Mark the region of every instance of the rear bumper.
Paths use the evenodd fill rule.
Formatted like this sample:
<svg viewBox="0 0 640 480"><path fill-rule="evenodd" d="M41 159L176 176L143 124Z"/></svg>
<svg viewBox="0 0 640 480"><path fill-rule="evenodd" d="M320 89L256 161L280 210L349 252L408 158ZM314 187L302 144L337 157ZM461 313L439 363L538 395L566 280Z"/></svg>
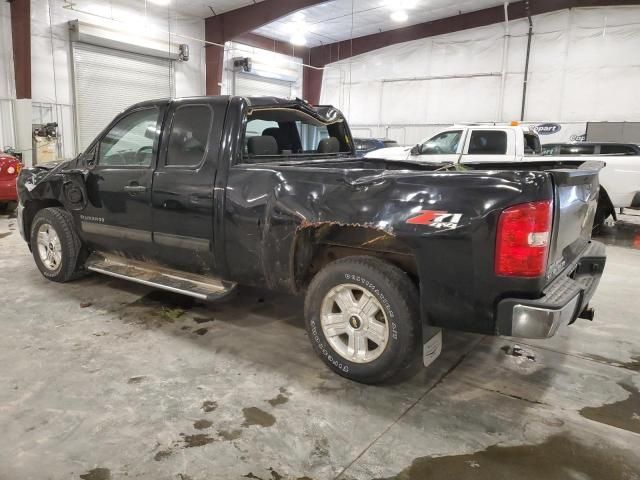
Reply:
<svg viewBox="0 0 640 480"><path fill-rule="evenodd" d="M7 180L0 180L0 202L17 201L16 178L11 178Z"/></svg>
<svg viewBox="0 0 640 480"><path fill-rule="evenodd" d="M581 256L544 289L542 298L532 300L515 298L507 298L500 301L497 307L497 334L503 335L527 338L548 338L554 335L561 326L572 323L587 306L596 289L603 271L606 259L605 248L602 243L591 241Z"/></svg>

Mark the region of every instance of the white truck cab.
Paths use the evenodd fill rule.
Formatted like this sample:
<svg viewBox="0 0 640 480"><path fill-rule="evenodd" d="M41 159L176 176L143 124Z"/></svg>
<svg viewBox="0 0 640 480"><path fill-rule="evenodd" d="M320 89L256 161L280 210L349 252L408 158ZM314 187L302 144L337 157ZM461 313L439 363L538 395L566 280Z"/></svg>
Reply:
<svg viewBox="0 0 640 480"><path fill-rule="evenodd" d="M615 208L627 208L632 206L634 197L640 190L640 155L607 155L543 156L538 134L527 126L454 125L412 147L396 147L377 150L367 154L365 158L380 158L390 160L407 160L423 162L450 163L507 162L518 161L533 162L573 160L593 161L603 161L607 164L600 172L601 197L599 221L611 215L615 216Z"/></svg>

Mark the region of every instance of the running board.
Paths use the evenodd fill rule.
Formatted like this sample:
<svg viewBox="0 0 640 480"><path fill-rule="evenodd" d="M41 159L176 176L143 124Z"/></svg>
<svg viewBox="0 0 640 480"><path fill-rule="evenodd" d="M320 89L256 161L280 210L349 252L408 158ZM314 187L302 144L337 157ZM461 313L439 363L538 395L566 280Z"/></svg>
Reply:
<svg viewBox="0 0 640 480"><path fill-rule="evenodd" d="M194 274L133 260L118 256L93 253L86 262L86 268L91 271L165 290L193 297L207 301L217 301L235 290L236 284L206 276Z"/></svg>

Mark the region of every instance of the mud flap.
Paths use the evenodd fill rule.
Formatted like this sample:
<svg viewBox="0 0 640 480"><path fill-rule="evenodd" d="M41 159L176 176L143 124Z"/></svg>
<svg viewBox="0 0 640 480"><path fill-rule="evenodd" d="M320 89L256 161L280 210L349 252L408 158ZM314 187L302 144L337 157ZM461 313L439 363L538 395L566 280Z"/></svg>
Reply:
<svg viewBox="0 0 640 480"><path fill-rule="evenodd" d="M423 326L423 341L425 342L423 346L423 363L426 368L433 363L439 356L442 350L442 328L430 327Z"/></svg>

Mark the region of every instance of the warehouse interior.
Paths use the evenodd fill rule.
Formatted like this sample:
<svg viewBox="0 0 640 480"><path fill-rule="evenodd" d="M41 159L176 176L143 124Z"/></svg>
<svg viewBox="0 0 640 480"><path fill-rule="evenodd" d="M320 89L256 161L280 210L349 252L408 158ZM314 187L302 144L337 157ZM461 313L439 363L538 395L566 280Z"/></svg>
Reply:
<svg viewBox="0 0 640 480"><path fill-rule="evenodd" d="M0 478L109 480L127 478L195 480L248 478L260 480L505 478L540 479L640 479L640 263L640 2L623 0L0 0L0 289L5 295L0 315ZM284 233L258 252L246 246L284 228L289 216L303 218L291 236L325 223L328 242L340 243L332 227L374 228L391 238L399 231L383 217L367 222L371 209L384 213L425 193L434 211L415 208L400 230L427 211L444 217L438 226L460 259L449 264L445 255L430 262L450 279L466 258L475 260L470 275L433 293L426 291L419 266L406 269L424 302L451 294L443 311L468 308L465 287L482 294L480 258L492 259L499 221L477 214L488 222L455 236L460 219L443 200L444 187L403 196L399 186L387 189L385 176L414 162L458 162L429 173L435 177L469 175L474 131L504 130L510 146L483 159L496 164L479 183L458 191L460 200L494 186L486 179L495 174L502 183L495 190L514 190L512 177L499 176L515 161L530 161L526 135L534 135L540 163L549 155L555 164L518 176L522 189L560 189L568 170L542 186L543 169L565 169L562 154L579 169L600 169L596 185L577 179L552 201L559 203L549 235L564 222L580 229L581 241L606 245L606 267L583 316L541 338L441 327L442 353L427 361L426 319L422 324L419 361L384 382L358 382L324 365L308 325L307 285L294 292L273 291L268 281L234 285L234 294L215 302L160 288L151 281L129 282L126 276L90 273L68 283L53 283L40 273L26 205L53 162L80 162L68 172L86 179L102 172L84 161L134 103L164 99L249 98L249 116L261 108L319 109L330 121L317 116L306 126L328 125L339 116L349 125L333 154L358 155L357 174L385 161L385 173L374 181L378 202L365 203L362 184L346 169L338 183L352 193L345 201L328 179L307 178L295 188L284 181L296 158L288 158L283 173L261 164L247 166L243 184L211 187L210 202L226 187L226 204L177 208L169 246L186 249L179 236L194 226L185 216L192 207L213 232L242 232L226 251L231 262L291 274L295 285L299 252ZM144 133L158 160L172 147L160 135L168 122ZM88 222L110 223L88 210L69 208L67 214L83 224L75 238L86 247L82 232ZM220 151L233 140L231 105L221 120L214 113L210 124L223 130ZM310 205L324 195L328 199L313 223L292 199L297 193ZM448 131L458 135L452 151L429 152L429 146ZM282 183L262 196L257 172L276 172ZM496 194L465 209L488 213L502 197ZM275 205L273 217L247 218L256 204ZM115 237L143 231L136 219L125 219ZM198 195L196 177L178 174L191 198ZM544 282L569 265L562 258L540 275ZM406 249L429 254L423 231ZM3 154L18 160L19 166L4 180ZM106 195L101 201L122 216L126 208ZM348 221L330 216L350 207L358 212ZM64 206L56 200L38 200L44 209ZM585 209L559 207L580 197ZM505 289L499 301L526 283ZM136 259L157 263L151 252ZM3 197L2 188L12 189L15 198ZM358 248L380 239L366 236ZM399 252L396 247L383 251L390 258ZM359 153L357 144L377 146ZM263 98L286 99L272 105ZM255 134L265 140L268 127ZM216 249L217 236L206 248Z"/></svg>

